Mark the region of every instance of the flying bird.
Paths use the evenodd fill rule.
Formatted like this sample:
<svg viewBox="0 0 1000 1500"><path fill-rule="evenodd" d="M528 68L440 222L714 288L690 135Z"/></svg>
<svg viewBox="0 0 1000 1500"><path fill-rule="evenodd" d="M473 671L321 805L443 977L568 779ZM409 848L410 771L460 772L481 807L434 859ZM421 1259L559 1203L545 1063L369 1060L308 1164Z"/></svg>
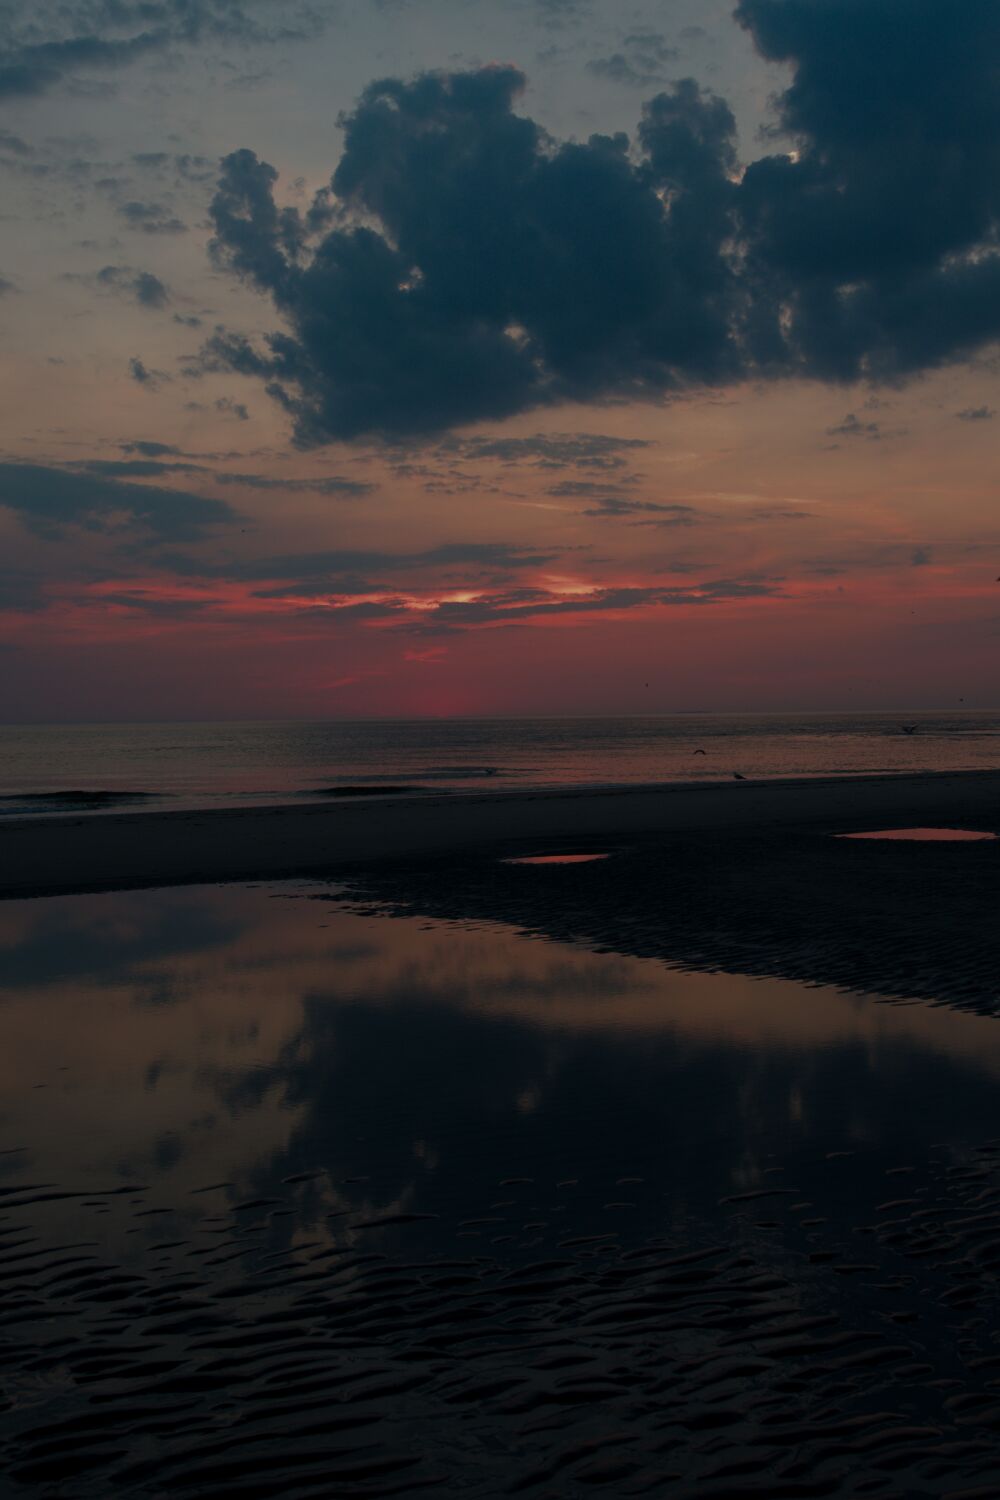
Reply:
<svg viewBox="0 0 1000 1500"><path fill-rule="evenodd" d="M707 754L705 750L701 748L697 748L691 753L695 756L701 755L703 756Z"/></svg>
<svg viewBox="0 0 1000 1500"><path fill-rule="evenodd" d="M902 725L901 729L904 734L911 736L915 734L920 726L917 725Z"/></svg>
<svg viewBox="0 0 1000 1500"><path fill-rule="evenodd" d="M746 781L748 778L740 773L734 772L733 775L734 779L741 781Z"/></svg>

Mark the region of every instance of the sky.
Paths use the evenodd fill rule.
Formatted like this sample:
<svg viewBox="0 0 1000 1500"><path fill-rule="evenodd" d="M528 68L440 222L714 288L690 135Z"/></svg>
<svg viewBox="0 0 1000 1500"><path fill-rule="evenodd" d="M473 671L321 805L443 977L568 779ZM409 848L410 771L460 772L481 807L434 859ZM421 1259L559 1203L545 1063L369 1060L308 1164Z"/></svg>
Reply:
<svg viewBox="0 0 1000 1500"><path fill-rule="evenodd" d="M6 722L1000 707L1000 529L995 500L1000 373L1000 7L990 0L599 0L7 0L0 8L0 718Z"/></svg>

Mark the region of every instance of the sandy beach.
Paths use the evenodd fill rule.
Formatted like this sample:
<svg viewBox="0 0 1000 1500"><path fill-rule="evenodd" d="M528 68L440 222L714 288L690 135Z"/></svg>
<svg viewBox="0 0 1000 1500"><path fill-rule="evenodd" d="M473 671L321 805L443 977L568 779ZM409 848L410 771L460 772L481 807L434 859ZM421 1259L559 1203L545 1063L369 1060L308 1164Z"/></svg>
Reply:
<svg viewBox="0 0 1000 1500"><path fill-rule="evenodd" d="M0 828L0 897L11 897L201 882L312 875L393 860L443 856L474 850L656 839L681 833L786 830L833 832L924 823L1000 827L1000 771L756 782L729 782L543 792L352 798L330 802L205 812L153 811L10 820Z"/></svg>

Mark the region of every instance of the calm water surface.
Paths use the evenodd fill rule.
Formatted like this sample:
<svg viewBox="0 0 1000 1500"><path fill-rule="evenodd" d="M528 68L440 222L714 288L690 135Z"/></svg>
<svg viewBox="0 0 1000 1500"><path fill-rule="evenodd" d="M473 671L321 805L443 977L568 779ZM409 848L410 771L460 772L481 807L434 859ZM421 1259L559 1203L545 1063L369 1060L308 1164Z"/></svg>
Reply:
<svg viewBox="0 0 1000 1500"><path fill-rule="evenodd" d="M830 1175L826 1152L857 1151L849 1181L941 1142L976 1141L994 1132L1000 1028L992 1018L887 1004L785 981L676 972L658 963L518 937L506 929L347 914L299 886L142 892L0 905L3 1094L0 1175L7 1189L41 1181L88 1194L141 1182L173 1231L196 1235L207 1216L262 1195L280 1215L259 1214L263 1237L280 1245L308 1231L351 1243L355 1218L399 1212L437 1214L405 1235L452 1250L460 1239L520 1250L555 1245L566 1233L659 1232L679 1215L712 1216L719 1197L764 1186L778 1168L809 1187L814 1174ZM57 1200L38 1212L133 1255L163 1236L164 1222L138 1217L128 1198L84 1213L76 1200ZM531 1178L509 1194L497 1186L508 1178ZM317 1173L306 1185L288 1186L290 1175Z"/></svg>

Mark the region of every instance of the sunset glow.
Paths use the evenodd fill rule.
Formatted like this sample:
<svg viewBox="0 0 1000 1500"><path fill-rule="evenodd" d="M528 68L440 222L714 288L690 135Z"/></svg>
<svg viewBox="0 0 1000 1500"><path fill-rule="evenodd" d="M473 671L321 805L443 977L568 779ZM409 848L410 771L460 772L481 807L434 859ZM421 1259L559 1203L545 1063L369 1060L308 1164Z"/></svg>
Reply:
<svg viewBox="0 0 1000 1500"><path fill-rule="evenodd" d="M691 709L991 706L998 662L1000 539L994 492L996 381L990 320L924 358L884 341L832 368L794 288L770 311L785 351L750 356L744 302L729 307L728 355L634 352L664 308L632 309L615 277L647 277L642 228L631 272L622 265L630 213L665 215L664 257L673 254L685 201L709 203L709 155L695 184L669 156L684 133L718 155L731 205L719 276L732 282L760 246L742 204L769 173L809 171L841 151L802 88L836 88L805 30L785 45L776 0L744 0L735 13L680 0L666 29L653 0L616 50L606 17L579 5L560 17L426 0L377 25L375 5L276 43L251 30L235 76L273 46L295 68L297 125L289 132L286 88L276 73L243 94L209 48L146 96L142 66L115 71L113 88L99 95L76 85L9 93L0 153L12 223L3 265L0 376L9 438L0 471L0 624L7 718L229 716L668 712ZM467 152L511 194L500 155L522 136L523 170L594 172L573 213L619 185L622 222L607 221L606 279L591 281L571 339L555 277L545 306L532 301L529 224L514 256L502 335L518 364L502 397L495 355L480 370L471 323L455 323L465 376L428 364L415 325L408 355L363 345L417 312L436 284L458 295L445 238L479 232L445 190ZM330 347L313 348L312 313L277 282L278 247L263 269L262 193L299 225L294 274L359 240L336 239L330 214L383 226L387 245L413 235L411 268L394 283L384 325L330 332ZM454 154L427 178L422 231L414 202L378 195L425 127ZM368 120L388 118L408 114L411 134L364 157ZM986 210L960 253L985 276L994 258ZM573 235L580 276L599 226L573 229L567 217L545 232ZM865 281L845 264L829 273L843 305ZM900 96L919 133L952 130ZM873 133L864 170L879 171L889 144ZM920 251L943 277L957 248ZM475 32L475 52L501 61L451 63ZM627 131L612 162L593 143ZM266 372L279 334L288 369ZM647 201L644 161L663 175ZM661 60L639 68L636 37ZM412 79L438 69L426 100ZM71 178L75 211L55 213ZM214 79L214 107L192 113ZM509 214L542 212L510 198Z"/></svg>

